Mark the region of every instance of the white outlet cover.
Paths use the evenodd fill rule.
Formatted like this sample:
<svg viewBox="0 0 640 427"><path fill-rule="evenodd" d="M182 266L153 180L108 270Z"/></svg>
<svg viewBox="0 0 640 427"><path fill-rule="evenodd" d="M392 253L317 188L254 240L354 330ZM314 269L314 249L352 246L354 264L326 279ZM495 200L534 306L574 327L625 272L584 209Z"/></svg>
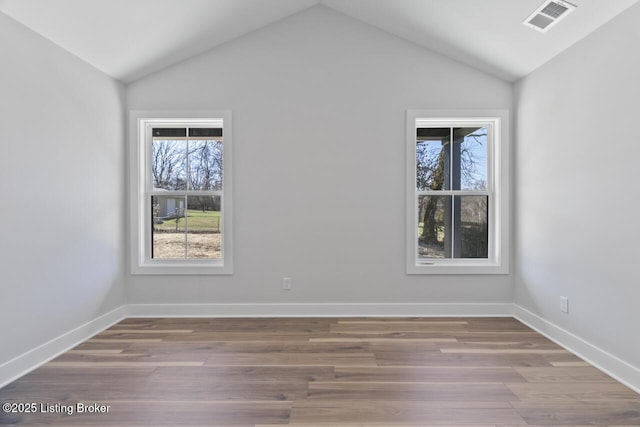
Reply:
<svg viewBox="0 0 640 427"><path fill-rule="evenodd" d="M565 313L568 313L568 298L560 296L560 310Z"/></svg>

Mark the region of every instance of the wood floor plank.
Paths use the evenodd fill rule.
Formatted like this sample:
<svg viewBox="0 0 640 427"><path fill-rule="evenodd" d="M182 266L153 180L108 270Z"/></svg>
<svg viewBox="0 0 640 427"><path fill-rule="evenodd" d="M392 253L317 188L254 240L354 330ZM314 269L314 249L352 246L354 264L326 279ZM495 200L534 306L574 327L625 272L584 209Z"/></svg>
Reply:
<svg viewBox="0 0 640 427"><path fill-rule="evenodd" d="M379 352L375 354L379 366L432 366L436 367L440 366L457 367L510 367L551 366L549 362L540 355L534 354L446 354L439 352L417 354L401 352Z"/></svg>
<svg viewBox="0 0 640 427"><path fill-rule="evenodd" d="M567 351L568 352L553 354L546 354L542 356L551 364L560 366L564 364L566 366L572 366L572 364L576 364L578 366L579 363L585 363L582 359L575 355Z"/></svg>
<svg viewBox="0 0 640 427"><path fill-rule="evenodd" d="M291 423L367 423L408 424L413 423L436 424L475 424L500 423L527 424L508 403L492 402L443 402L389 401L362 401L356 400L350 401L310 399L295 402L291 414Z"/></svg>
<svg viewBox="0 0 640 427"><path fill-rule="evenodd" d="M595 425L593 424L563 424L562 427L592 427ZM515 425L511 425L499 424L494 427L521 427L523 426ZM527 427L549 427L549 425L535 425L527 424ZM628 427L630 426L620 425L605 425L605 427Z"/></svg>
<svg viewBox="0 0 640 427"><path fill-rule="evenodd" d="M390 400L413 401L509 401L519 399L516 395L503 384L499 383L429 383L407 382L360 382L336 381L334 382L318 382L310 383L308 387L308 398L313 399L338 400Z"/></svg>
<svg viewBox="0 0 640 427"><path fill-rule="evenodd" d="M430 323L420 323L407 322L398 324L392 323L340 323L331 325L330 333L342 333L346 332L369 333L406 332L445 332L443 333L467 331L467 325L460 323L450 323L446 324Z"/></svg>
<svg viewBox="0 0 640 427"><path fill-rule="evenodd" d="M130 329L113 328L104 331L97 335L98 337L105 336L127 334L145 335L149 334L151 336L154 334L179 334L183 333L188 334L195 332L193 329L156 329L158 328L150 329Z"/></svg>
<svg viewBox="0 0 640 427"><path fill-rule="evenodd" d="M501 348L497 349L477 348L443 348L439 351L443 353L456 353L463 354L461 353L474 354L562 354L569 353L565 350L561 349L525 349Z"/></svg>
<svg viewBox="0 0 640 427"><path fill-rule="evenodd" d="M217 354L209 357L204 366L235 366L239 365L262 366L275 366L279 365L300 366L342 366L346 365L369 366L376 366L376 361L374 355L370 353L360 353L356 354L352 353L238 353L234 354Z"/></svg>
<svg viewBox="0 0 640 427"><path fill-rule="evenodd" d="M205 362L181 361L158 361L154 362L132 361L121 360L122 361L70 361L66 362L62 361L56 362L51 362L47 363L47 367L80 368L94 368L98 367L109 368L126 368L155 367L178 366L188 367L189 366L203 366Z"/></svg>
<svg viewBox="0 0 640 427"><path fill-rule="evenodd" d="M481 333L480 332L460 334L456 333L457 341L461 343L477 344L488 343L493 343L506 345L515 344L534 346L547 345L553 348L562 348L552 341L540 335L533 331L515 332L495 331L495 334Z"/></svg>
<svg viewBox="0 0 640 427"><path fill-rule="evenodd" d="M504 329L515 331L513 330L532 331L529 327L512 317L476 317L474 318L467 318L469 321L469 331L475 331L484 330L497 331Z"/></svg>
<svg viewBox="0 0 640 427"><path fill-rule="evenodd" d="M96 343L129 343L138 342L136 343L145 342L160 342L163 340L160 338L142 338L138 336L128 338L110 337L99 337L92 338L87 342Z"/></svg>
<svg viewBox="0 0 640 427"><path fill-rule="evenodd" d="M65 353L74 355L72 354L91 355L115 355L122 354L123 349L73 349L75 350L70 350Z"/></svg>
<svg viewBox="0 0 640 427"><path fill-rule="evenodd" d="M282 366L217 366L195 367L160 367L153 370L151 376L155 379L166 381L208 382L212 383L221 382L255 382L259 381L270 382L293 382L297 381L305 383L317 381L331 381L335 379L334 368L330 366L298 366L284 365Z"/></svg>
<svg viewBox="0 0 640 427"><path fill-rule="evenodd" d="M336 324L363 325L372 325L370 326L379 325L436 325L440 326L449 325L467 325L470 323L465 320L453 320L439 319L435 318L431 319L418 318L416 319L391 319L381 320L377 319L353 320L338 320Z"/></svg>
<svg viewBox="0 0 640 427"><path fill-rule="evenodd" d="M64 362L68 363L77 362L97 362L95 363L118 361L126 360L133 363L138 362L152 363L157 362L196 362L203 364L209 357L209 353L199 352L185 352L179 349L172 353L165 353L155 354L143 353L136 351L128 350L121 353L102 353L92 354L68 352L54 359L53 362Z"/></svg>
<svg viewBox="0 0 640 427"><path fill-rule="evenodd" d="M307 334L317 332L328 332L331 324L334 320L330 319L312 318L267 318L258 320L251 318L227 318L195 319L192 322L192 318L182 319L177 318L173 319L158 319L155 324L158 329L193 329L195 334L205 332L211 333L215 332L234 333L278 333L282 334L287 333L296 333ZM136 323L122 323L122 325L135 325ZM147 323L147 328L151 328L150 323Z"/></svg>
<svg viewBox="0 0 640 427"><path fill-rule="evenodd" d="M367 352L370 347L365 344L356 344L351 342L343 343L311 343L307 341L271 341L267 342L253 341L221 341L213 343L205 344L185 343L181 344L181 353L186 350L190 353L224 354L225 353L330 353L334 352L339 353L358 353ZM176 345L174 342L164 342L157 344L149 345L145 344L139 345L134 344L129 347L128 351L134 352L138 350L145 350L151 354L157 355L174 353Z"/></svg>
<svg viewBox="0 0 640 427"><path fill-rule="evenodd" d="M479 332L479 333L440 331L414 331L410 332L404 331L362 331L355 332L337 332L312 334L308 336L309 341L314 341L321 342L326 340L331 341L335 340L340 341L347 342L351 339L359 340L386 339L409 340L424 340L427 342L456 344L468 340L484 340L489 342L502 341L516 341L529 343L533 346L535 342L540 342L549 343L546 341L534 339L540 336L535 332L517 333L505 331L493 333Z"/></svg>
<svg viewBox="0 0 640 427"><path fill-rule="evenodd" d="M81 350L71 350L55 359L55 361L102 361L115 360L121 358L126 358L133 361L142 358L149 358L149 355L144 353L126 353L123 351L95 350Z"/></svg>
<svg viewBox="0 0 640 427"><path fill-rule="evenodd" d="M477 368L421 367L412 366L408 367L389 366L367 367L348 367L343 366L335 368L335 380L340 381L359 381L388 382L398 381L403 382L425 382L444 383L448 382L459 383L497 382L504 383L525 382L524 378L512 367L481 367Z"/></svg>
<svg viewBox="0 0 640 427"><path fill-rule="evenodd" d="M413 423L415 422L405 423L401 423L395 422L391 424L383 423L366 424L360 423L355 424L351 423L341 423L293 423L287 424L287 427L404 427L402 426L411 427L433 427L435 424ZM440 427L496 427L496 424L460 424L454 425L450 424L436 424ZM268 424L256 424L255 427L282 427L282 425ZM572 427L571 425L566 427Z"/></svg>
<svg viewBox="0 0 640 427"><path fill-rule="evenodd" d="M638 398L637 394L628 388L621 384L613 382L601 383L556 383L520 383L506 384L507 387L517 395L520 400L550 400L554 401L567 400L576 400L580 401L593 400L606 400L610 401L623 399L631 399Z"/></svg>
<svg viewBox="0 0 640 427"><path fill-rule="evenodd" d="M591 366L570 366L568 367L553 367L531 368L513 368L527 381L533 383L541 383L562 382L566 383L603 382L608 383L616 381L599 370Z"/></svg>
<svg viewBox="0 0 640 427"><path fill-rule="evenodd" d="M218 352L224 342L196 342L174 341L164 341L157 343L131 343L124 352L125 354L134 353L144 353L160 357L165 356L171 357L177 354L190 354L194 356L207 358L210 354Z"/></svg>
<svg viewBox="0 0 640 427"><path fill-rule="evenodd" d="M80 383L91 383L98 384L104 381L140 381L147 378L156 371L156 367L148 367L128 368L125 375L116 375L120 373L101 368L90 367L85 369L79 370L73 367L68 368L60 367L52 367L46 364L20 378L19 380L9 384L0 390L5 392L14 386L24 383L48 384L53 383L67 384L70 386Z"/></svg>
<svg viewBox="0 0 640 427"><path fill-rule="evenodd" d="M419 343L432 344L432 349L437 349L439 344L456 342L456 340L451 338L398 338L394 336L377 337L373 336L369 336L367 337L333 337L313 338L309 339L309 342L316 343L384 343L392 344L405 343Z"/></svg>
<svg viewBox="0 0 640 427"><path fill-rule="evenodd" d="M487 337L482 340L474 340L467 338L457 339L447 342L439 342L442 348L461 349L481 349L502 350L515 349L552 350L563 350L561 347L554 343L542 340L514 340L506 341L499 338L491 338Z"/></svg>
<svg viewBox="0 0 640 427"><path fill-rule="evenodd" d="M281 341L300 341L305 342L309 341L310 336L312 337L315 335L298 332L287 333L269 332L209 332L197 331L188 335L178 334L169 334L161 340L165 342L206 343L237 341L260 341L264 342ZM102 340L104 342L109 340Z"/></svg>
<svg viewBox="0 0 640 427"><path fill-rule="evenodd" d="M545 425L578 425L582 424L611 426L616 425L640 425L640 401L634 400L632 401L574 401L564 402L542 401L511 402L516 411L530 424Z"/></svg>
<svg viewBox="0 0 640 427"><path fill-rule="evenodd" d="M124 350L128 348L133 344L132 342L128 343L120 343L98 342L98 343L86 341L80 344L73 348L77 350L84 349L105 349Z"/></svg>

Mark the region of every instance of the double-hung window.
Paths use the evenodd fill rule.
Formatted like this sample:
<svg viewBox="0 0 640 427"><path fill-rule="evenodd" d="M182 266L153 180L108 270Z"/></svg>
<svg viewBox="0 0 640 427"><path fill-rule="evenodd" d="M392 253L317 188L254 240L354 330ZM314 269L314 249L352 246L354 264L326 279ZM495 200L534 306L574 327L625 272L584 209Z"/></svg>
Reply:
<svg viewBox="0 0 640 427"><path fill-rule="evenodd" d="M132 217L132 273L137 274L230 274L232 270L231 231L231 116L229 112L172 113L132 112L131 117L132 139L132 205L135 211Z"/></svg>
<svg viewBox="0 0 640 427"><path fill-rule="evenodd" d="M407 130L407 254L407 272L411 274L455 274L508 273L507 181L506 176L508 169L505 154L507 120L505 111L496 115L458 114L446 116L441 112L409 111Z"/></svg>

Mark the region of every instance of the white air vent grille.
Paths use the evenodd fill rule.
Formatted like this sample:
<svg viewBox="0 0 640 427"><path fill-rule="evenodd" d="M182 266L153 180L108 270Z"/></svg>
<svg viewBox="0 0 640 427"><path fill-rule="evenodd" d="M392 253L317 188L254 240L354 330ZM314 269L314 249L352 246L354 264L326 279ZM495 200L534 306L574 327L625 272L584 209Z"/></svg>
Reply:
<svg viewBox="0 0 640 427"><path fill-rule="evenodd" d="M542 32L548 31L551 27L565 17L576 8L576 6L567 2L559 0L551 0L544 3L537 9L526 19L522 22L525 25Z"/></svg>
<svg viewBox="0 0 640 427"><path fill-rule="evenodd" d="M554 20L541 14L536 14L528 23L538 29L542 30L547 28L550 24L554 22Z"/></svg>
<svg viewBox="0 0 640 427"><path fill-rule="evenodd" d="M568 8L560 4L553 2L549 2L541 11L541 13L549 16L556 19L558 18L564 13L568 10Z"/></svg>

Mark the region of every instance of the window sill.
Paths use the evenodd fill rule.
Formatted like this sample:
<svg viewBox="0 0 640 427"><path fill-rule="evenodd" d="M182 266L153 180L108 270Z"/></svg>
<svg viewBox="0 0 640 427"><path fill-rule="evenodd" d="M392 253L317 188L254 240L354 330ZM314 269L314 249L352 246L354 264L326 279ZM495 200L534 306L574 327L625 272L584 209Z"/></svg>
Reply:
<svg viewBox="0 0 640 427"><path fill-rule="evenodd" d="M465 261L453 263L449 263L434 261L432 263L408 264L406 274L411 275L480 275L484 274L489 275L504 275L509 274L508 266L488 261L481 262Z"/></svg>
<svg viewBox="0 0 640 427"><path fill-rule="evenodd" d="M234 273L231 265L224 265L220 262L203 262L197 263L191 262L185 263L171 262L152 262L131 266L131 274L134 275L230 275Z"/></svg>

